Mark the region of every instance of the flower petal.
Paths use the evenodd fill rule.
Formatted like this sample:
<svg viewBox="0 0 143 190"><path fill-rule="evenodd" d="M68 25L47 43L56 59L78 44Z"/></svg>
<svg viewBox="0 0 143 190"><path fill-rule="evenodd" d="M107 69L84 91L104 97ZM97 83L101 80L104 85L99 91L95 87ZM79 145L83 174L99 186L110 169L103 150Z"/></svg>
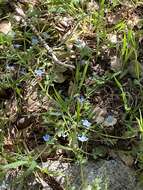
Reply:
<svg viewBox="0 0 143 190"><path fill-rule="evenodd" d="M89 128L91 125L91 121L90 123L87 119L83 119L85 120L82 120L82 125L87 128Z"/></svg>
<svg viewBox="0 0 143 190"><path fill-rule="evenodd" d="M40 69L36 69L35 72L36 76L41 77L42 77L43 73L44 75L44 70Z"/></svg>
<svg viewBox="0 0 143 190"><path fill-rule="evenodd" d="M88 137L84 135L78 135L78 140L82 142L84 142L88 141Z"/></svg>
<svg viewBox="0 0 143 190"><path fill-rule="evenodd" d="M43 136L43 140L46 142L50 140L50 135L46 134Z"/></svg>
<svg viewBox="0 0 143 190"><path fill-rule="evenodd" d="M37 45L39 42L38 38L36 36L32 36L31 43L33 45Z"/></svg>
<svg viewBox="0 0 143 190"><path fill-rule="evenodd" d="M117 119L115 118L111 115L109 115L105 120L103 124L103 125L109 127L107 126L112 126L116 124L117 123Z"/></svg>

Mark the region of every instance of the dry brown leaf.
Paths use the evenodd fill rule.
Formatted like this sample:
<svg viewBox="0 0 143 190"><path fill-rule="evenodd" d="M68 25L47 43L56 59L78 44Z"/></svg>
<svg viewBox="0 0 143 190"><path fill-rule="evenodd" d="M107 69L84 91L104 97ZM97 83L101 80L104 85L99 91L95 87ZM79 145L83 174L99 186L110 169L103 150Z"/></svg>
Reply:
<svg viewBox="0 0 143 190"><path fill-rule="evenodd" d="M7 34L12 30L11 23L10 22L5 20L5 21L0 22L0 33Z"/></svg>
<svg viewBox="0 0 143 190"><path fill-rule="evenodd" d="M128 154L126 154L123 152L118 152L118 155L120 158L125 164L126 165L130 167L133 166L134 162L134 157Z"/></svg>

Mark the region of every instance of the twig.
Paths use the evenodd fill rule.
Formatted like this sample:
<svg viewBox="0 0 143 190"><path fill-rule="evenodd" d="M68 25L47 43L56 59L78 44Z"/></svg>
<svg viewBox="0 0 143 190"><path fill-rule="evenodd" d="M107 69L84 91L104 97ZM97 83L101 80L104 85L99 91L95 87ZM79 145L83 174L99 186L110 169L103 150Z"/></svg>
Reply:
<svg viewBox="0 0 143 190"><path fill-rule="evenodd" d="M18 7L15 3L11 2L11 7L12 5L14 9L17 14L21 17L22 23L30 26L32 30L38 38L40 42L43 46L48 52L48 53L52 58L55 64L58 64L71 69L75 69L75 66L73 65L67 64L63 62L60 61L55 54L53 50L46 42L39 34L39 33L35 26L31 23L30 19L26 19L26 16L22 9Z"/></svg>

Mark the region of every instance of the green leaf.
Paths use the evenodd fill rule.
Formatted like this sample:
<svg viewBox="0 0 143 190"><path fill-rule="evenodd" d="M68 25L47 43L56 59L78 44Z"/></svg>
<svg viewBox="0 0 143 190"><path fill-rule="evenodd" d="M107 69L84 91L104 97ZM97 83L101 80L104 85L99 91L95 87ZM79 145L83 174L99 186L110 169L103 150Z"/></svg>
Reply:
<svg viewBox="0 0 143 190"><path fill-rule="evenodd" d="M20 166L22 166L28 164L28 161L16 161L18 162L14 162L0 167L2 168L0 169L6 170L11 169L15 169Z"/></svg>

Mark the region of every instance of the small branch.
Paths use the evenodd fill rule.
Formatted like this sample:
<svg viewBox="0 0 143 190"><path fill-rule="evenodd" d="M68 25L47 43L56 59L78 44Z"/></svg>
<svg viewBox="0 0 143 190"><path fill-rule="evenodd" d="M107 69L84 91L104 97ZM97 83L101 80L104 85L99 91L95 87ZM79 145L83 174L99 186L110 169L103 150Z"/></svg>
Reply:
<svg viewBox="0 0 143 190"><path fill-rule="evenodd" d="M45 41L38 33L37 29L35 28L36 27L31 24L31 26L30 24L31 28L38 38L41 43L52 57L52 58L54 62L55 63L63 66L66 67L73 69L75 69L75 66L68 64L64 63L59 60L58 59L52 49L52 48L49 47L49 46Z"/></svg>
<svg viewBox="0 0 143 190"><path fill-rule="evenodd" d="M59 64L60 65L71 69L75 69L75 66L73 65L67 64L63 62L60 61L55 54L52 48L50 47L49 46L44 39L40 36L38 31L34 25L32 24L31 23L30 19L27 19L26 21L26 16L22 9L18 7L18 6L11 2L11 4L17 14L21 17L22 23L23 23L30 26L35 35L37 36L40 42L43 46L48 52L48 53L52 58L55 64Z"/></svg>

